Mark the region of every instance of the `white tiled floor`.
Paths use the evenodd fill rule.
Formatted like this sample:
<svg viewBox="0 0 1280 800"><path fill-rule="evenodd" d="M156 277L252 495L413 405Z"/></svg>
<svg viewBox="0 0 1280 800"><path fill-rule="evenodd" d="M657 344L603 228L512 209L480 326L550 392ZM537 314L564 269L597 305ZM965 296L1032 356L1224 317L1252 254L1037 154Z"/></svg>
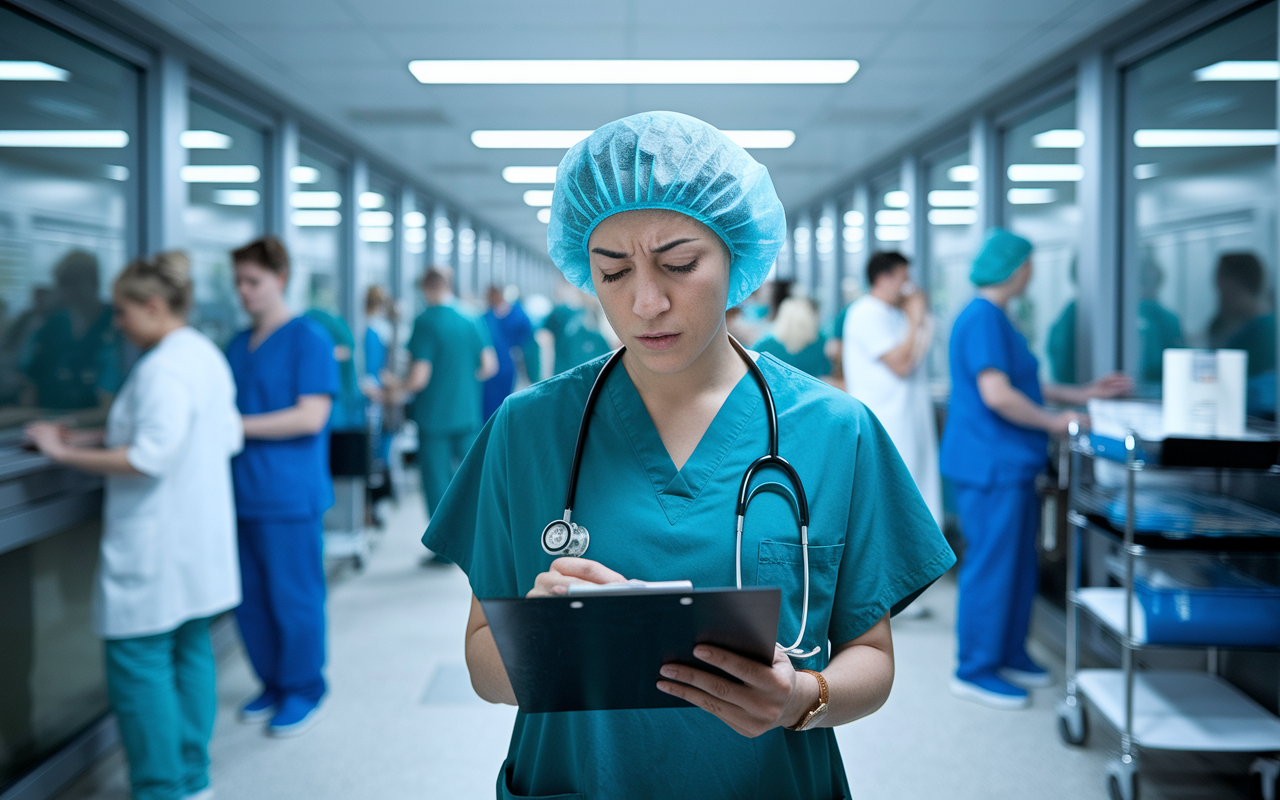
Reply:
<svg viewBox="0 0 1280 800"><path fill-rule="evenodd" d="M420 568L423 515L413 496L389 516L386 533L363 573L345 575L333 588L330 599L330 693L324 719L304 737L278 741L234 720L236 706L257 690L247 664L238 649L220 667L220 709L212 750L212 776L219 800L493 798L496 775L506 750L515 709L487 705L471 694L463 665L463 632L470 594L464 576L454 567ZM921 599L932 615L894 623L897 676L892 697L879 713L837 732L856 797L869 799L1086 800L1106 798L1102 776L1115 738L1096 724L1089 748L1071 750L1057 739L1053 704L1060 687L1037 691L1030 711L998 712L953 698L946 689L953 661L954 583L944 579ZM1243 796L1232 786L1201 773L1191 759L1152 759L1154 774L1143 786L1145 800ZM124 800L129 796L122 758L117 752L63 795L59 800ZM1051 664L1047 651L1035 654Z"/></svg>

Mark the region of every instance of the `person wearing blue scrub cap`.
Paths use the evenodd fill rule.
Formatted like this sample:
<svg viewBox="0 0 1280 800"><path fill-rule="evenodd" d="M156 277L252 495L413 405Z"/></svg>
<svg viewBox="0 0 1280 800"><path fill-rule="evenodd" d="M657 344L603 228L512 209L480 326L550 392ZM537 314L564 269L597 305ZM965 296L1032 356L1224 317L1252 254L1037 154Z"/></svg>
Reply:
<svg viewBox="0 0 1280 800"><path fill-rule="evenodd" d="M1065 436L1071 421L1087 425L1087 417L1074 411L1052 411L1044 408L1045 401L1077 407L1096 397L1114 397L1129 391L1133 383L1124 374L1111 374L1085 386L1040 384L1038 361L1006 313L1011 300L1024 294L1032 275L1032 242L998 227L990 231L972 266L971 278L978 295L956 318L950 337L951 399L941 447L941 472L952 484L966 546L959 576L958 629L958 667L951 686L956 695L997 708L1019 709L1029 704L1028 688L1048 686L1052 676L1028 656L1025 647L1031 610L1038 583L1038 564L1035 543L1041 517L1034 479L1046 464L1048 435Z"/></svg>
<svg viewBox="0 0 1280 800"><path fill-rule="evenodd" d="M663 666L655 687L685 702L674 708L518 714L506 762L498 776L497 797L727 797L777 800L851 796L833 728L875 711L888 695L894 671L889 616L951 567L955 560L888 436L865 407L846 394L768 355L737 351L726 330L726 309L760 286L782 243L786 217L764 168L712 126L690 117L660 111L610 123L568 152L559 168L548 238L550 251L569 281L596 295L625 352L604 380L584 444L571 518L591 531L589 550L576 558L554 558L541 547L543 526L562 518L570 468L588 394L606 362L600 357L508 397L480 434L429 523L423 544L461 566L474 592L466 639L467 663L477 692L490 703L518 703L478 598L562 595L570 584L689 579L698 588L735 586L736 497L747 467L770 449L763 391L747 367L753 360L776 402L779 452L798 472L809 502L808 555L810 590L807 624L801 625L802 552L797 514L783 496L763 492L746 513L741 546L742 584L782 587L781 637L799 639L800 656L779 646L769 667L714 647L698 647L696 657L742 679L739 686L687 665ZM770 466L756 482L787 480ZM822 685L829 687L829 705L820 706Z"/></svg>

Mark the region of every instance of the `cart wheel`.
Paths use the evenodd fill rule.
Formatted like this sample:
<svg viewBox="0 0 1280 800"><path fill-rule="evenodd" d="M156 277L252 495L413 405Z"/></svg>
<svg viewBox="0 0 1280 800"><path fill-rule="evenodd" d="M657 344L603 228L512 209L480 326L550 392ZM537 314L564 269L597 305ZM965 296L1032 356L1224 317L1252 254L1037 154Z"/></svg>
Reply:
<svg viewBox="0 0 1280 800"><path fill-rule="evenodd" d="M1280 759L1259 757L1255 759L1250 769L1251 775L1251 793L1255 800L1277 800L1278 794L1277 790L1280 779Z"/></svg>
<svg viewBox="0 0 1280 800"><path fill-rule="evenodd" d="M1126 762L1116 759L1109 763L1108 768L1107 785L1109 797L1113 800L1139 800L1139 784L1136 764L1132 761Z"/></svg>
<svg viewBox="0 0 1280 800"><path fill-rule="evenodd" d="M1058 703L1058 733L1063 742L1070 746L1083 746L1088 739L1088 725L1087 718L1083 705L1076 698L1068 697Z"/></svg>

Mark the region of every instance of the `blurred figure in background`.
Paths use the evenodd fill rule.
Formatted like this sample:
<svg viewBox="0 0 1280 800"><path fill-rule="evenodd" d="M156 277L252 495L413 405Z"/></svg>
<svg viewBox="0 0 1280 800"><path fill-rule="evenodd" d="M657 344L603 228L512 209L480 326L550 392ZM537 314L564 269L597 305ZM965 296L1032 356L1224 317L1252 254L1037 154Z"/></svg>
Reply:
<svg viewBox="0 0 1280 800"><path fill-rule="evenodd" d="M418 463L428 517L435 512L454 474L483 424L482 382L498 372L498 362L485 324L463 313L453 300L450 272L446 268L432 267L424 275L421 286L428 306L416 319L407 345L412 362L403 389L408 394L415 394L412 404L412 415L419 429Z"/></svg>
<svg viewBox="0 0 1280 800"><path fill-rule="evenodd" d="M543 322L542 328L554 338L554 356L553 375L562 373L606 353L611 349L608 341L601 331L599 304L593 297L574 288L566 287L560 294L560 300Z"/></svg>
<svg viewBox="0 0 1280 800"><path fill-rule="evenodd" d="M101 554L95 597L95 623L105 643L108 694L128 759L134 800L175 800L205 792L209 786L208 747L216 715L215 662L209 635L210 618L241 602L230 459L243 445L231 371L217 346L185 323L193 299L190 269L186 254L171 252L129 264L115 280L114 295L116 324L130 342L144 351L110 408L103 446L87 446L91 436L68 437L58 425L37 422L28 428L27 435L42 452L61 464L106 477Z"/></svg>
<svg viewBox="0 0 1280 800"><path fill-rule="evenodd" d="M483 419L488 420L514 389L517 375L516 352L527 353L537 352L532 348L527 347L533 336L533 326L519 302L507 302L502 287L495 284L487 287L486 298L489 307L483 318L488 330L497 361L497 372L483 384ZM538 365L533 365L532 369L525 367L531 382L537 381Z"/></svg>
<svg viewBox="0 0 1280 800"><path fill-rule="evenodd" d="M379 500L393 495L394 487L390 474L391 448L395 432L399 430L403 419L403 405L398 393L389 387L388 381L395 371L388 357L396 343L395 304L383 287L375 285L368 288L365 300L366 328L363 341L364 370L360 380L361 389L369 401L369 426L375 440L372 447L374 456L369 473L367 515L369 523L382 527L375 506Z"/></svg>
<svg viewBox="0 0 1280 800"><path fill-rule="evenodd" d="M1209 329L1210 346L1244 350L1248 355L1247 411L1251 415L1274 420L1276 413L1276 387L1277 343L1276 316L1270 302L1265 267L1254 253L1224 253L1219 260L1216 277L1219 300L1219 310Z"/></svg>
<svg viewBox="0 0 1280 800"><path fill-rule="evenodd" d="M1071 422L1087 424L1087 416L1076 412L1046 410L1044 401L1078 405L1092 398L1115 397L1132 390L1132 381L1121 373L1111 374L1085 386L1040 385L1037 360L1006 313L1011 301L1024 293L1032 276L1031 242L997 227L989 233L970 270L978 294L956 319L950 339L951 400L941 448L941 471L955 488L957 508L966 546L960 572L957 614L958 666L950 688L958 696L997 708L1016 709L1029 705L1028 687L1048 686L1053 676L1028 656L1025 646L1038 579L1036 543L1041 514L1034 478L1046 466L1048 434L1064 436Z"/></svg>
<svg viewBox="0 0 1280 800"><path fill-rule="evenodd" d="M331 432L364 432L367 428L367 399L361 389L355 358L355 339L350 327L344 318L323 308L310 308L303 315L316 322L326 332L333 343L332 354L338 368L339 392L335 399L329 420L328 427Z"/></svg>
<svg viewBox="0 0 1280 800"><path fill-rule="evenodd" d="M830 374L831 364L825 354L825 337L820 331L817 308L811 300L801 297L791 297L781 301L769 333L757 340L753 347L756 351L773 355L782 361L820 379Z"/></svg>
<svg viewBox="0 0 1280 800"><path fill-rule="evenodd" d="M99 264L95 255L83 250L72 250L62 258L54 269L55 290L53 307L33 336L23 361L23 372L34 385L34 404L46 409L71 410L105 406L119 387L124 372L118 338L112 324L112 309L100 296Z"/></svg>
<svg viewBox="0 0 1280 800"><path fill-rule="evenodd" d="M935 417L924 364L932 338L933 325L925 295L911 282L908 260L899 252L873 252L865 269L870 291L851 306L843 328L843 354L846 391L861 401L877 416L898 450L940 529L943 515Z"/></svg>
<svg viewBox="0 0 1280 800"><path fill-rule="evenodd" d="M323 514L335 501L330 471L327 427L334 400L340 389L334 341L316 321L294 315L284 301L291 268L287 251L280 240L266 236L232 252L236 290L253 325L228 343L227 354L238 389L237 404L243 417L245 448L232 463L238 522L240 557L244 598L236 614L245 649L264 690L239 710L244 722L267 721L267 732L275 736L299 735L314 723L327 688L323 672L326 652L325 581L323 566Z"/></svg>

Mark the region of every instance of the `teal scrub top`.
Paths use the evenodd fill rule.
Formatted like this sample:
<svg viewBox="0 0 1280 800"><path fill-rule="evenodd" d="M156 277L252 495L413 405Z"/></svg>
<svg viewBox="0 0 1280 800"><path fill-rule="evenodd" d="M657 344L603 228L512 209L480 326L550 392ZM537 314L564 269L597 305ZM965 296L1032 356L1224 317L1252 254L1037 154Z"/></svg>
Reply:
<svg viewBox="0 0 1280 800"><path fill-rule="evenodd" d="M756 342L751 348L757 351L770 354L782 361L815 377L822 377L832 373L832 364L825 354L826 336L822 334L808 346L795 353L790 353L783 344L771 334L767 334Z"/></svg>
<svg viewBox="0 0 1280 800"><path fill-rule="evenodd" d="M828 662L828 642L845 643L865 633L890 609L943 574L955 560L886 432L858 400L764 354L758 363L776 399L781 455L795 465L810 503L810 619L802 647L824 646L821 654L796 665L819 670ZM690 579L696 588L734 586L736 497L741 476L752 461L767 451L767 422L760 390L749 373L734 388L683 469L677 471L624 367L611 372L596 405L581 464L574 519L591 530L590 557L632 579ZM741 736L707 711L690 708L518 714L497 797L685 797L775 800L850 797L850 790L832 728L795 732L778 728L754 739ZM547 522L562 517L566 485L582 411L602 358L513 394L485 427L455 476L422 540L427 547L461 565L479 599L524 596L554 559L541 549L540 534ZM784 594L778 638L789 645L796 637L801 605L801 551L798 525L788 500L764 492L749 507L744 530L743 585L780 585ZM786 481L772 470L760 480Z"/></svg>
<svg viewBox="0 0 1280 800"><path fill-rule="evenodd" d="M554 374L560 374L600 356L609 350L608 343L599 332L584 325L585 314L583 310L564 305L557 305L548 315L541 326L554 336Z"/></svg>
<svg viewBox="0 0 1280 800"><path fill-rule="evenodd" d="M429 383L412 401L413 417L421 432L428 434L445 434L477 430L482 424L482 384L475 376L482 364L481 355L484 348L492 346L485 323L467 315L451 304L428 306L416 319L407 347L413 359L428 361L432 366Z"/></svg>

